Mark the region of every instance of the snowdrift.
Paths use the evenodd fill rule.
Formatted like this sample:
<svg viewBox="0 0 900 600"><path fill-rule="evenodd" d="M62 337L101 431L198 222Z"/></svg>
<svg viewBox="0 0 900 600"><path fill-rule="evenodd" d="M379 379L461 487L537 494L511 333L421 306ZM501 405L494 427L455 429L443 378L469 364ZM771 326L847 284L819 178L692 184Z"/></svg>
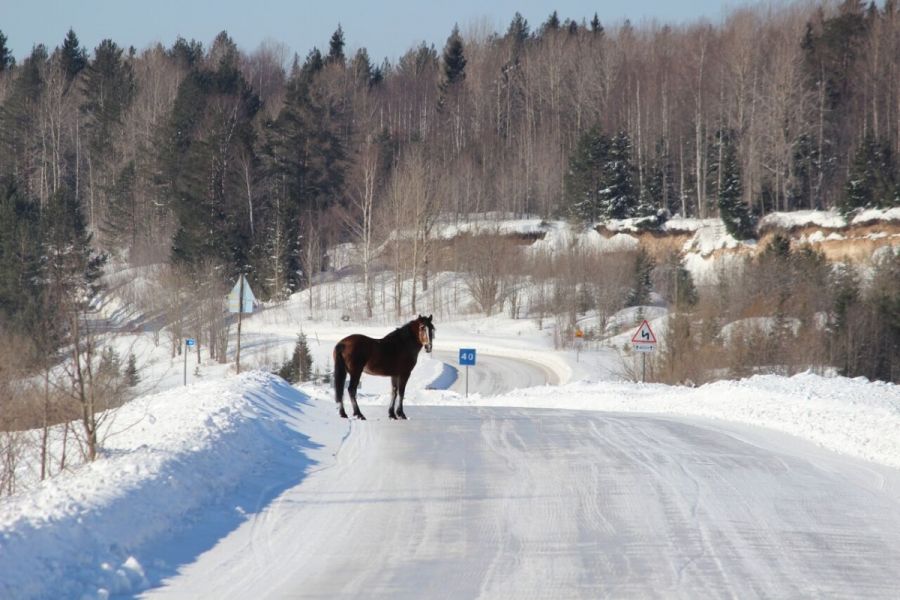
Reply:
<svg viewBox="0 0 900 600"><path fill-rule="evenodd" d="M34 490L0 501L0 598L104 598L111 595L136 593L173 573L176 566L196 557L291 484L296 484L321 457L317 450L335 444L342 431L327 426L320 407L279 378L253 372L236 378L178 389L134 401L119 411L100 459L42 483Z"/></svg>

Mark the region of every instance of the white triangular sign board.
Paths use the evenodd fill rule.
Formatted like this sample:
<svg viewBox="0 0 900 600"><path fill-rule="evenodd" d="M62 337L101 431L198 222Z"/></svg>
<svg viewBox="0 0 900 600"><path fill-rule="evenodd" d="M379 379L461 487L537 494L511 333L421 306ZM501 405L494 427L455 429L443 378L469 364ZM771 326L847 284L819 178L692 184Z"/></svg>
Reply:
<svg viewBox="0 0 900 600"><path fill-rule="evenodd" d="M657 342L656 338L647 320L644 320L639 328L630 341L636 344L656 344Z"/></svg>
<svg viewBox="0 0 900 600"><path fill-rule="evenodd" d="M234 313L239 313L239 303L238 299L240 295L241 281L243 278L243 300L240 312L247 313L252 313L256 300L248 282L247 282L243 275L238 280L234 287L228 295L227 299L229 312Z"/></svg>

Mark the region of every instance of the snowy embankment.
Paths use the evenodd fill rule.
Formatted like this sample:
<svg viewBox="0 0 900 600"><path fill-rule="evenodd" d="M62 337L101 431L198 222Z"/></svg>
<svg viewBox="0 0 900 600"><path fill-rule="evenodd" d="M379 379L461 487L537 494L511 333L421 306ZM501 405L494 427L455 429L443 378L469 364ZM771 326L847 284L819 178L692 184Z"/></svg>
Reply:
<svg viewBox="0 0 900 600"><path fill-rule="evenodd" d="M882 382L870 382L864 378L849 379L841 377L831 378L805 373L791 377L760 375L737 381L718 381L695 388L660 384L640 384L625 382L577 382L561 387L550 386L520 390L494 397L484 398L474 395L467 399L446 393L429 400L429 404L540 408L646 413L715 419L767 428L796 436L833 451L876 462L891 467L900 468L900 386Z"/></svg>
<svg viewBox="0 0 900 600"><path fill-rule="evenodd" d="M328 386L306 386L303 393L270 375L252 373L141 398L120 409L102 457L92 464L71 470L18 495L0 500L0 598L65 597L102 598L153 587L210 548L310 472L331 465L350 424L338 419ZM836 451L900 468L900 386L803 374L792 377L758 376L739 381L722 381L695 388L621 382L580 381L566 385L524 389L494 397L462 396L448 391L415 389L408 396L409 405L505 406L665 414L716 419L764 427L791 434ZM427 387L440 387L452 380L452 369L432 360L422 375L430 381ZM412 421L401 426L416 428L415 412Z"/></svg>
<svg viewBox="0 0 900 600"><path fill-rule="evenodd" d="M0 598L103 598L109 595L133 593L154 584L209 547L288 486L296 484L315 463L329 460L347 428L330 417L334 406L311 401L279 378L254 372L236 378L200 384L138 399L119 409L99 460L63 473L29 491L0 500Z"/></svg>

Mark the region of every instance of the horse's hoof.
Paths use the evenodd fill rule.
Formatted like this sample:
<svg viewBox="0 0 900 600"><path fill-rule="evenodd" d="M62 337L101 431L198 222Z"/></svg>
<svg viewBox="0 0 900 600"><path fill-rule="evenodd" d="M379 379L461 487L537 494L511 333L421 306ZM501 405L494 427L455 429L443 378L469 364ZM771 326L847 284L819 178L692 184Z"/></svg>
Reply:
<svg viewBox="0 0 900 600"><path fill-rule="evenodd" d="M362 413L357 413L353 416L359 420L366 420Z"/></svg>
<svg viewBox="0 0 900 600"><path fill-rule="evenodd" d="M403 420L408 420L408 419L404 413L397 412L397 418Z"/></svg>
<svg viewBox="0 0 900 600"><path fill-rule="evenodd" d="M339 414L340 417L344 419L346 419L348 418L347 414L343 411L340 411Z"/></svg>
<svg viewBox="0 0 900 600"><path fill-rule="evenodd" d="M397 420L397 416L395 414L391 413L388 414L390 420Z"/></svg>

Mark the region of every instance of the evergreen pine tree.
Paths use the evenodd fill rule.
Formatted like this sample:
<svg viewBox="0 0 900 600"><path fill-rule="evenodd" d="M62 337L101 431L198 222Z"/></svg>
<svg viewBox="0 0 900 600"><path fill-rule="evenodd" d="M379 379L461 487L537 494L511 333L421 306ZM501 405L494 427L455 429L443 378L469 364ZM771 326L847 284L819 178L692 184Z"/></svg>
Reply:
<svg viewBox="0 0 900 600"><path fill-rule="evenodd" d="M660 140L657 144L655 157L648 161L645 167L644 185L641 191L641 198L638 210L639 215L652 214L651 210L660 215L659 211L669 214L677 213L680 209L677 191L675 187L675 169L664 142Z"/></svg>
<svg viewBox="0 0 900 600"><path fill-rule="evenodd" d="M181 82L159 152L162 176L178 225L173 240L173 259L182 265L193 266L207 259L227 266L230 276L246 266L255 252L254 240L247 217L246 184L234 166L240 159L256 164L254 119L261 103L241 73L238 54L232 40L219 37L214 45L219 61L217 65L192 69Z"/></svg>
<svg viewBox="0 0 900 600"><path fill-rule="evenodd" d="M138 371L135 354L133 352L129 354L124 374L125 384L129 387L136 387L140 381L140 377Z"/></svg>
<svg viewBox="0 0 900 600"><path fill-rule="evenodd" d="M633 180L634 167L631 161L631 144L629 136L625 132L621 132L612 139L603 171L604 175L600 194L601 216L606 219L621 219L635 216L637 205L637 196Z"/></svg>
<svg viewBox="0 0 900 600"><path fill-rule="evenodd" d="M598 14L595 12L591 20L590 25L590 29L591 33L598 36L602 36L604 32L604 29L598 17Z"/></svg>
<svg viewBox="0 0 900 600"><path fill-rule="evenodd" d="M817 152L814 175L812 179L815 183L814 197L824 197L829 204L838 202L843 175L847 164L847 149L854 144L854 128L847 125L852 124L858 100L860 83L859 74L869 41L864 6L859 0L843 0L835 14L826 18L822 17L821 23L809 24L801 44L806 75L807 90L817 95L821 93L821 121L815 141Z"/></svg>
<svg viewBox="0 0 900 600"><path fill-rule="evenodd" d="M0 181L0 323L5 318L14 325L10 329L17 329L25 334L33 323L28 317L37 317L40 305L39 299L43 290L44 280L40 273L42 256L40 214L37 204L28 200L19 190L13 177L3 177Z"/></svg>
<svg viewBox="0 0 900 600"><path fill-rule="evenodd" d="M81 207L73 192L64 187L50 197L47 207L41 215L43 251L42 276L47 284L47 302L45 318L57 327L64 329L81 319L102 290L100 278L107 256L93 249L92 236L85 225ZM62 343L62 334L55 338Z"/></svg>
<svg viewBox="0 0 900 600"><path fill-rule="evenodd" d="M308 82L314 75L318 73L324 68L325 62L320 51L314 46L307 55L302 68L301 73Z"/></svg>
<svg viewBox="0 0 900 600"><path fill-rule="evenodd" d="M123 247L132 248L135 244L139 225L137 221L138 216L135 196L136 176L136 163L132 160L125 165L115 179L109 192L107 207L100 229L105 239L114 247L119 248Z"/></svg>
<svg viewBox="0 0 900 600"><path fill-rule="evenodd" d="M328 117L339 114L337 107L333 106L329 97L317 93L314 84L302 73L288 82L283 107L266 136L262 156L266 180L270 184L272 209L268 223L267 236L270 240L276 240L289 252L272 255L281 272L288 274L290 289L296 289L301 283L301 267L298 252L302 229L316 214L320 214L339 193L344 181L346 155L336 119Z"/></svg>
<svg viewBox="0 0 900 600"><path fill-rule="evenodd" d="M443 89L448 89L465 78L465 73L466 59L464 55L464 51L462 39L457 25L454 25L450 35L447 40L442 56L443 78L442 83Z"/></svg>
<svg viewBox="0 0 900 600"><path fill-rule="evenodd" d="M88 63L86 50L80 46L78 38L73 29L70 28L64 40L61 50L61 61L63 70L66 75L66 79L70 82L86 67Z"/></svg>
<svg viewBox="0 0 900 600"><path fill-rule="evenodd" d="M792 156L793 166L793 178L789 192L789 207L794 210L806 208L822 208L816 205L817 200L813 193L813 179L818 159L815 145L809 135L805 133L800 135L794 145L795 149Z"/></svg>
<svg viewBox="0 0 900 600"><path fill-rule="evenodd" d="M345 47L344 34L340 23L332 36L329 43L329 52L326 61L329 64L338 64L342 66L345 64L344 45Z"/></svg>
<svg viewBox="0 0 900 600"><path fill-rule="evenodd" d="M844 194L838 203L838 208L843 215L847 216L858 210L869 208L879 208L897 205L896 163L893 159L889 144L882 144L871 135L867 135L857 149L848 176Z"/></svg>
<svg viewBox="0 0 900 600"><path fill-rule="evenodd" d="M546 22L542 25L541 30L541 34L544 35L558 31L560 28L560 21L558 13L555 9L548 17Z"/></svg>
<svg viewBox="0 0 900 600"><path fill-rule="evenodd" d="M373 68L366 48L361 48L356 53L351 63L351 69L355 79L359 85L367 87L373 84Z"/></svg>
<svg viewBox="0 0 900 600"><path fill-rule="evenodd" d="M609 153L609 141L600 131L599 126L595 125L581 135L569 160L568 170L564 178L566 204L572 218L586 224L594 223L602 217L601 192L603 184L603 169Z"/></svg>
<svg viewBox="0 0 900 600"><path fill-rule="evenodd" d="M86 128L88 132L88 147L98 166L104 163L103 159L113 148L110 142L114 128L121 124L125 112L130 105L136 93L136 85L131 64L123 58L123 51L112 40L107 39L102 41L94 51L94 58L87 67L82 88L85 100L81 108L86 117Z"/></svg>
<svg viewBox="0 0 900 600"><path fill-rule="evenodd" d="M720 176L722 185L718 195L718 205L721 218L729 234L739 240L751 239L755 237L754 224L751 214L742 199L742 189L740 167L732 135L726 134L720 136L722 147L722 172Z"/></svg>
<svg viewBox="0 0 900 600"><path fill-rule="evenodd" d="M182 68L189 69L198 64L202 59L204 54L202 44L196 40L186 41L183 37L179 36L176 41L168 52L168 55Z"/></svg>
<svg viewBox="0 0 900 600"><path fill-rule="evenodd" d="M15 61L6 44L7 38L5 34L0 29L0 73L8 70L15 65Z"/></svg>
<svg viewBox="0 0 900 600"><path fill-rule="evenodd" d="M529 38L530 34L529 26L527 20L518 12L516 12L506 32L506 37L514 42L515 45L520 46Z"/></svg>
<svg viewBox="0 0 900 600"><path fill-rule="evenodd" d="M309 381L312 376L312 359L305 334L299 334L293 351L291 359L284 363L278 373L278 375L290 383L295 384L301 382Z"/></svg>
<svg viewBox="0 0 900 600"><path fill-rule="evenodd" d="M40 153L42 141L39 129L39 116L46 85L45 77L48 55L45 47L40 44L34 46L30 55L17 70L17 76L13 78L9 90L0 110L0 174L16 173L21 186L21 192L27 195L32 192L28 187L36 161L27 159Z"/></svg>
<svg viewBox="0 0 900 600"><path fill-rule="evenodd" d="M312 373L312 365L313 361L305 334L300 333L296 344L293 359L296 365L297 373L300 382L310 381Z"/></svg>

